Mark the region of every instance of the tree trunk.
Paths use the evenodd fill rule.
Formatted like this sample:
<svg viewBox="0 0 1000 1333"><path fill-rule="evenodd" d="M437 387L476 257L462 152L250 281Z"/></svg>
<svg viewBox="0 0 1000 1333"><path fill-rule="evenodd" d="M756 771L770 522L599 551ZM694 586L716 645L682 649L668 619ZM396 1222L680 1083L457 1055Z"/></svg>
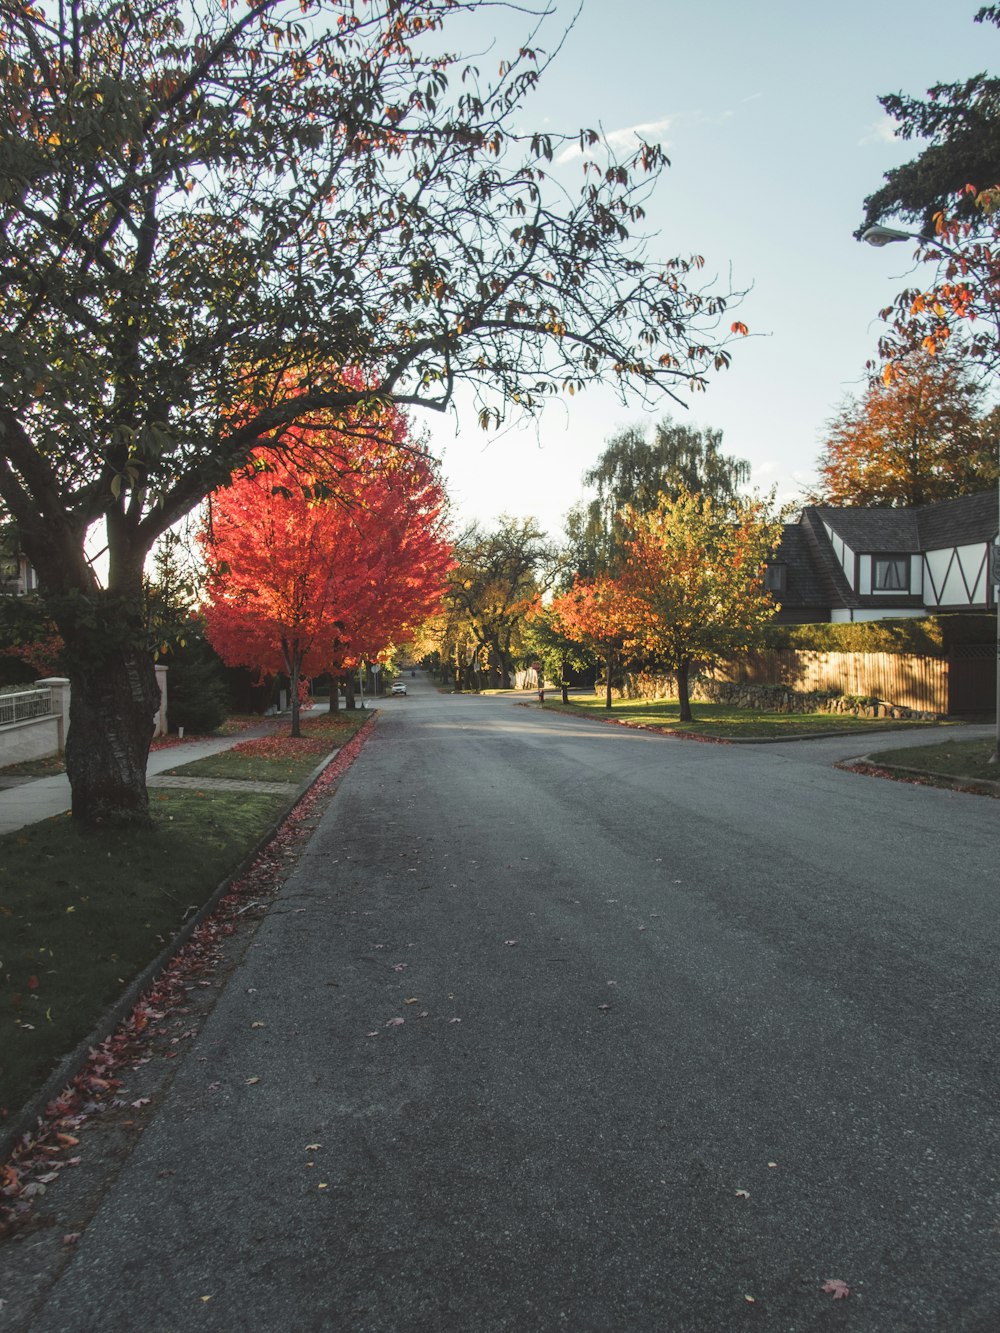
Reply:
<svg viewBox="0 0 1000 1333"><path fill-rule="evenodd" d="M606 656L606 682L605 707L609 712L612 708L612 670L614 657L613 650L609 649Z"/></svg>
<svg viewBox="0 0 1000 1333"><path fill-rule="evenodd" d="M347 673L345 680L345 708L350 711L355 711L357 706L356 701L354 685L354 673L353 670Z"/></svg>
<svg viewBox="0 0 1000 1333"><path fill-rule="evenodd" d="M568 704L569 700L568 695L568 667L567 658L561 659L560 674L560 681L562 701L563 704Z"/></svg>
<svg viewBox="0 0 1000 1333"><path fill-rule="evenodd" d="M299 686L302 658L303 654L298 639L290 641L283 637L281 643L283 658L290 685L291 728L290 735L294 738L301 738L300 719Z"/></svg>
<svg viewBox="0 0 1000 1333"><path fill-rule="evenodd" d="M117 822L150 823L146 776L146 767L160 696L151 653L133 646L108 651L81 666L78 658L69 668L71 686L70 721L65 753L66 770L72 787L72 818L93 824Z"/></svg>
<svg viewBox="0 0 1000 1333"><path fill-rule="evenodd" d="M679 721L688 722L692 721L689 692L689 671L690 663L687 659L678 664L676 671L679 707Z"/></svg>
<svg viewBox="0 0 1000 1333"><path fill-rule="evenodd" d="M332 675L331 678L329 708L329 713L334 713L338 712L339 706L339 700L340 680L336 675Z"/></svg>
<svg viewBox="0 0 1000 1333"><path fill-rule="evenodd" d="M301 738L299 689L300 679L300 664L297 654L293 662L290 677L291 717L291 738Z"/></svg>

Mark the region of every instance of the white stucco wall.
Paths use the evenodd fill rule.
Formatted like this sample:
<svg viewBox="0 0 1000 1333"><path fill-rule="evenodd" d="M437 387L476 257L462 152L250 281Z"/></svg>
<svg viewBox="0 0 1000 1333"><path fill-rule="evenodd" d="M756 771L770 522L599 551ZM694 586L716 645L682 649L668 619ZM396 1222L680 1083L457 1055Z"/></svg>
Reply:
<svg viewBox="0 0 1000 1333"><path fill-rule="evenodd" d="M927 611L920 608L888 608L875 608L857 609L852 612L850 609L834 609L831 614L831 622L838 623L844 623L879 620L883 619L922 618L927 615Z"/></svg>

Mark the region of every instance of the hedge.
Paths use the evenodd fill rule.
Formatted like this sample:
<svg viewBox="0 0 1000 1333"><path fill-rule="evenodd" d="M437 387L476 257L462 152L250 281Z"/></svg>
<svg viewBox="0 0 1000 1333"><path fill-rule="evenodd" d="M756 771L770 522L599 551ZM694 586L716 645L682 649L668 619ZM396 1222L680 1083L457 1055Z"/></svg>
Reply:
<svg viewBox="0 0 1000 1333"><path fill-rule="evenodd" d="M938 657L946 657L950 648L958 644L993 643L996 638L996 621L993 615L975 613L888 620L803 624L771 624L765 631L764 647L833 652L880 652Z"/></svg>

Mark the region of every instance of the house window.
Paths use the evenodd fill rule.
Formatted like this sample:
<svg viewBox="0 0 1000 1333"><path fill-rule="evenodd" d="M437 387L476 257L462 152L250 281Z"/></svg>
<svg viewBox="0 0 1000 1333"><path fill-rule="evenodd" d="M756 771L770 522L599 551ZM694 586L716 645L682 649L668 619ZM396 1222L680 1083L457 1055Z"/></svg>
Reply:
<svg viewBox="0 0 1000 1333"><path fill-rule="evenodd" d="M873 557L873 585L875 591L910 591L910 560L908 555L880 555Z"/></svg>
<svg viewBox="0 0 1000 1333"><path fill-rule="evenodd" d="M781 593L786 590L786 578L787 568L784 563L773 563L765 566L764 575L764 588L769 592Z"/></svg>

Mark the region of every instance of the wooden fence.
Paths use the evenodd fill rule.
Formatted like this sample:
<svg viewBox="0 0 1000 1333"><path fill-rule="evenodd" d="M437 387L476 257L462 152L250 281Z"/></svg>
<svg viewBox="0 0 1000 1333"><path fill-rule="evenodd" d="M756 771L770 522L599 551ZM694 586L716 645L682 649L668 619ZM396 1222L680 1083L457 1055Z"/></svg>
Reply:
<svg viewBox="0 0 1000 1333"><path fill-rule="evenodd" d="M944 714L949 712L949 665L947 659L883 653L856 653L782 649L757 651L742 659L720 665L707 674L717 679L739 683L781 685L801 692L830 691L878 699L894 706Z"/></svg>

